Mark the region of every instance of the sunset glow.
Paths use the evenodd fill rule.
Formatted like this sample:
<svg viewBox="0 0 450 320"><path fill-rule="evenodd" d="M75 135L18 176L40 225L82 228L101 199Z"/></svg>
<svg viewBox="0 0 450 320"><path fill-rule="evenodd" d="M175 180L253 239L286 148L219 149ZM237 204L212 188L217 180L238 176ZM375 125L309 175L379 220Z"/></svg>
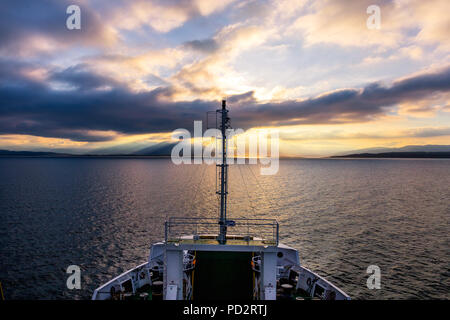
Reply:
<svg viewBox="0 0 450 320"><path fill-rule="evenodd" d="M108 1L104 0L62 1L1 1L0 90L0 149L65 152L79 154L133 152L161 142L171 142L171 132L179 127L192 130L194 120L205 120L206 111L218 109L221 98L226 98L233 120L233 127L248 130L265 127L279 130L281 155L315 157L374 147L400 147L408 145L450 144L450 1L380 1L381 29L370 29L366 26L367 8L372 1L267 1ZM81 10L81 30L68 30L66 7L77 4Z"/></svg>

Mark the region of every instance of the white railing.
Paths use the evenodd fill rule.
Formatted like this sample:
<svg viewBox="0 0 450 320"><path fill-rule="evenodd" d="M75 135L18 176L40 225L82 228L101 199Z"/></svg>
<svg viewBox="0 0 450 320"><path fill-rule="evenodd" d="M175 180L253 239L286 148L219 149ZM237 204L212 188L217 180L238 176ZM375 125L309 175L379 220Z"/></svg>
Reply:
<svg viewBox="0 0 450 320"><path fill-rule="evenodd" d="M278 245L279 237L279 225L275 219L255 219L238 218L227 221L227 235L232 236L237 236L242 237L243 240L253 240L257 238L264 240L266 244ZM196 236L205 235L219 235L219 224L217 219L211 218L195 218L173 217L165 222L165 238L166 242L180 241L183 236L193 235L195 240Z"/></svg>

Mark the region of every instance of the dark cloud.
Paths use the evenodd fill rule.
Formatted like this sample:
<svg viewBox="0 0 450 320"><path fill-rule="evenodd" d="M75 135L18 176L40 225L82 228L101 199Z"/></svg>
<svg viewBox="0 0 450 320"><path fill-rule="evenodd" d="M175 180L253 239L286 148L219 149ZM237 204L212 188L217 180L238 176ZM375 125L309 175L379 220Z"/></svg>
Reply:
<svg viewBox="0 0 450 320"><path fill-rule="evenodd" d="M63 83L77 89L82 90L93 90L101 88L117 86L119 85L119 82L111 78L96 74L89 70L87 65L80 64L72 67L70 67L64 70L52 73L49 80L58 82Z"/></svg>
<svg viewBox="0 0 450 320"><path fill-rule="evenodd" d="M254 97L254 91L250 91L242 94L238 94L228 97L228 103L240 103L249 102L253 103L256 101Z"/></svg>
<svg viewBox="0 0 450 320"><path fill-rule="evenodd" d="M76 66L60 71L50 73L50 80L65 83L73 90L56 90L49 85L27 78L21 70L32 66L0 60L0 134L26 134L49 137L62 137L80 141L103 141L111 138L107 136L91 135L90 131L105 131L110 130L126 134L169 132L178 128L192 129L194 120L205 120L207 111L214 110L220 106L219 97L218 101L205 101L201 100L173 102L169 101L173 89L169 87L162 87L152 91L135 93L111 79L92 73L85 65ZM450 91L450 67L432 74L419 75L395 82L390 86L371 84L362 89L344 89L301 101L288 101L277 103L258 103L251 92L228 97L233 127L246 129L257 126L302 124L319 124L364 122L391 110L392 106L405 101L425 100L432 93ZM101 89L109 86L108 90Z"/></svg>
<svg viewBox="0 0 450 320"><path fill-rule="evenodd" d="M183 102L163 102L160 98L166 95L169 89L157 89L150 92L134 93L116 83L111 90L87 90L88 86L80 84L83 79L95 87L101 87L103 78L94 74L89 75L85 69L78 67L70 68L52 75L50 79L57 79L73 86L73 90L57 90L29 79L16 70L26 67L17 63L12 68L9 61L0 61L0 134L27 134L39 136L68 138L79 141L96 141L110 139L105 137L83 133L91 130L112 130L129 134L138 133L170 131L179 127L191 128L193 119L203 119L207 110L212 110L216 106L210 102L201 101ZM104 85L112 85L108 78Z"/></svg>
<svg viewBox="0 0 450 320"><path fill-rule="evenodd" d="M197 40L190 41L183 43L186 48L205 53L212 53L218 50L219 46L217 42L213 39L209 38L211 39Z"/></svg>
<svg viewBox="0 0 450 320"><path fill-rule="evenodd" d="M345 123L368 121L379 115L384 113L397 104L408 101L412 102L422 100L437 92L450 92L450 66L437 72L419 75L397 81L390 86L384 86L379 83L370 84L362 89L349 89L339 90L301 101L289 101L278 103L253 104L239 110L239 118L245 121L244 125L249 126L278 125L306 124Z"/></svg>

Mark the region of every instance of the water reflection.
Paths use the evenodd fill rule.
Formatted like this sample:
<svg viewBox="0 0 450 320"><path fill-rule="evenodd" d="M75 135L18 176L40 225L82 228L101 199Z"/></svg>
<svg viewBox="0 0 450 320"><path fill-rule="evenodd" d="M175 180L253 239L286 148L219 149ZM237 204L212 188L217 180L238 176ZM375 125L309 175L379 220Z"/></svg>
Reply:
<svg viewBox="0 0 450 320"><path fill-rule="evenodd" d="M299 249L302 263L326 276L349 293L354 298L449 298L449 236L450 161L442 160L281 160L279 174L272 176L260 176L258 165L231 165L229 176L229 217L276 218L280 221L282 242ZM2 223L0 231L2 266L0 276L8 298L50 299L57 298L89 298L95 287L147 259L149 245L163 237L163 222L167 216L218 216L215 190L215 166L199 165L173 165L169 160L129 159L0 159L0 208ZM82 267L82 289L77 292L65 289L66 269L71 263ZM382 290L372 292L365 287L366 267L371 264L380 265L382 273Z"/></svg>

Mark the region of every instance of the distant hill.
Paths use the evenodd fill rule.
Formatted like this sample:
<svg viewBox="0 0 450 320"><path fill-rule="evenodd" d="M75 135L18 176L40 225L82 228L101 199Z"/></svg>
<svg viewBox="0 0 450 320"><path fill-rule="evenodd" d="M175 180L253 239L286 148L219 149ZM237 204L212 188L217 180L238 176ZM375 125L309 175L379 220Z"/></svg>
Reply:
<svg viewBox="0 0 450 320"><path fill-rule="evenodd" d="M170 156L172 148L176 144L168 143L160 143L155 145L143 148L137 151L132 150L131 152L126 152L129 150L117 149L112 148L108 150L106 149L102 149L94 150L88 153L84 154L75 154L39 151L22 151L0 150L0 157L16 156L31 157L84 157L88 158L103 157L136 157L142 156L153 157Z"/></svg>
<svg viewBox="0 0 450 320"><path fill-rule="evenodd" d="M408 157L418 157L422 158L431 157L446 157L444 153L450 153L450 145L410 145L399 148L374 148L362 149L344 152L335 155L332 157L391 157L395 156L403 158Z"/></svg>
<svg viewBox="0 0 450 320"><path fill-rule="evenodd" d="M77 154L63 153L43 151L20 151L0 150L0 157L16 156L31 157L121 157L167 157L171 156L171 152L176 143L163 142L153 145L144 147L136 151L136 147L127 149L122 146L117 148L102 149L92 150L90 153L81 155ZM422 146L416 145L412 145L399 148L372 148L346 152L334 155L332 158L419 158L450 158L450 145L426 145ZM190 154L195 155L192 149Z"/></svg>
<svg viewBox="0 0 450 320"><path fill-rule="evenodd" d="M28 151L16 151L4 150L0 150L0 156L32 156L36 157L55 156L70 156L69 154L50 152Z"/></svg>
<svg viewBox="0 0 450 320"><path fill-rule="evenodd" d="M450 158L450 152L385 152L381 153L367 153L351 154L339 156L335 156L332 158Z"/></svg>

